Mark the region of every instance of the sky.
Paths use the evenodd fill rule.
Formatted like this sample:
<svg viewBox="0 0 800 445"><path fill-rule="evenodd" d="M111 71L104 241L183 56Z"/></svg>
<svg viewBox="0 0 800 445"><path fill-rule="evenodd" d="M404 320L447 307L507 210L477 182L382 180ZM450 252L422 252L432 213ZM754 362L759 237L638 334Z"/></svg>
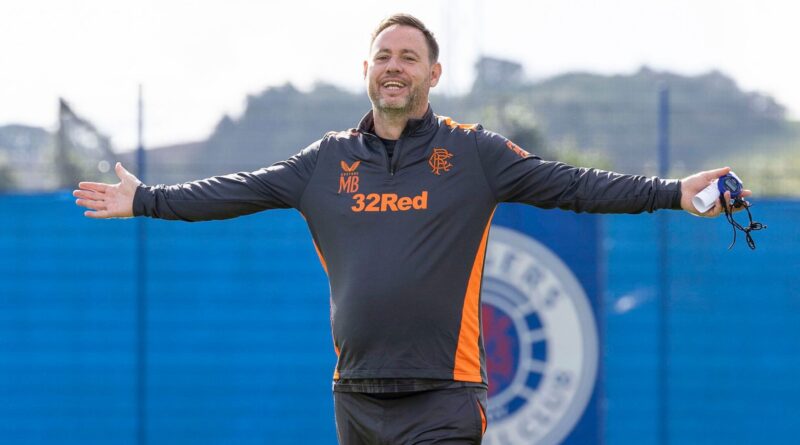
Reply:
<svg viewBox="0 0 800 445"><path fill-rule="evenodd" d="M421 18L434 33L441 45L442 81L434 92L459 95L471 86L474 62L483 54L521 62L529 79L535 80L570 71L586 71L604 74L633 74L643 65L684 75L697 75L716 69L734 78L741 88L772 95L789 110L791 119L800 119L800 69L796 46L800 40L800 3L791 1L645 0L549 0L525 1L498 0L310 1L182 0L5 0L0 3L0 125L18 123L56 129L58 97L64 97L79 114L95 123L122 151L136 146L137 90L142 84L145 107L144 143L150 147L205 139L225 113L237 118L244 110L246 97L289 82L306 91L320 80L363 93L362 61L367 57L370 33L381 19L395 12L407 12Z"/></svg>

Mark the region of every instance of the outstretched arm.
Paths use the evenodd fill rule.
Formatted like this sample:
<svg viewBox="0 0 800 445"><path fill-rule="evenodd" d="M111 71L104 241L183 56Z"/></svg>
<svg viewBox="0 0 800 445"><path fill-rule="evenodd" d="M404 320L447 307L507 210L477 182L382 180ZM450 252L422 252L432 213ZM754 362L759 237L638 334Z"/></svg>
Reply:
<svg viewBox="0 0 800 445"><path fill-rule="evenodd" d="M545 208L558 208L580 212L603 213L629 213L650 212L660 209L682 209L692 214L707 217L717 217L724 209L719 201L705 213L698 212L692 204L692 199L716 179L731 171L728 167L700 172L680 180L628 175L594 169L573 167L559 162L545 161L528 153L505 138L492 132L482 131L477 134L478 150L487 179L494 191L498 201L522 202ZM750 190L745 190L742 195L746 197L752 194ZM726 193L726 203L731 197Z"/></svg>
<svg viewBox="0 0 800 445"><path fill-rule="evenodd" d="M681 188L678 180L669 180L622 174L590 168L579 168L559 162L546 161L525 151L504 137L489 131L478 131L476 135L479 155L487 180L498 202L522 202L542 208L557 208L578 212L601 213L629 213L652 212L659 209L681 209Z"/></svg>
<svg viewBox="0 0 800 445"><path fill-rule="evenodd" d="M90 182L79 182L79 189L73 191L73 196L77 198L76 204L88 209L83 215L92 218L125 218L133 216L133 202L135 193L141 181L128 171L118 162L115 166L115 171L121 182L114 184L110 184Z"/></svg>
<svg viewBox="0 0 800 445"><path fill-rule="evenodd" d="M141 216L172 220L201 221L226 219L275 208L299 208L303 193L314 171L321 139L288 159L253 172L242 172L172 185L145 186L118 163L115 168L121 182L117 184L106 184L82 182L74 193L77 198L76 204L89 208L85 215L94 218L107 218Z"/></svg>

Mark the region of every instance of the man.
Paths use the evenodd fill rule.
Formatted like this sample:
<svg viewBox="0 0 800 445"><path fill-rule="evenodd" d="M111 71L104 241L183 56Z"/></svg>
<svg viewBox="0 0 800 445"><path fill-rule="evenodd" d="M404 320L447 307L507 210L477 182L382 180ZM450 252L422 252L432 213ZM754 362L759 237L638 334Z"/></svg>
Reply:
<svg viewBox="0 0 800 445"><path fill-rule="evenodd" d="M304 215L331 285L331 321L338 360L334 374L334 396L338 438L341 444L479 443L486 426L485 414L487 381L479 313L482 271L489 227L495 206L500 202L524 202L541 207L569 209L580 212L635 213L660 209L683 209L696 215L690 199L716 178L728 173L728 167L699 173L679 181L624 175L544 161L501 136L476 125L462 125L434 114L428 103L429 89L436 86L442 73L436 40L419 20L399 13L384 20L375 31L363 70L372 109L354 130L329 133L288 160L254 172L215 177L178 185L147 187L117 163L118 184L81 183L74 193L89 218L145 216L192 221L230 218L272 208L296 208ZM703 216L718 216L723 208L719 202Z"/></svg>

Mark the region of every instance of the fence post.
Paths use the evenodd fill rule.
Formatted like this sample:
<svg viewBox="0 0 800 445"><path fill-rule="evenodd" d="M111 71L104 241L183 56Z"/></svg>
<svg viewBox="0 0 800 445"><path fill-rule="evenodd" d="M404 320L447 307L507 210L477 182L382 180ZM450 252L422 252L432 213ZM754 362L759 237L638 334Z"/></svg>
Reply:
<svg viewBox="0 0 800 445"><path fill-rule="evenodd" d="M136 222L137 231L136 246L137 257L136 268L137 283L136 288L136 299L137 303L136 312L136 339L137 343L136 356L137 369L136 373L137 445L145 445L147 441L147 292L147 233L146 218L138 218ZM138 178L144 183L146 179L146 156L143 141L143 110L142 85L140 84L138 90L138 117L137 132L138 136L137 159L137 170Z"/></svg>
<svg viewBox="0 0 800 445"><path fill-rule="evenodd" d="M669 356L670 352L669 333L670 292L669 269L669 235L668 231L669 217L669 211L662 211L657 214L658 222L658 291L659 301L658 324L658 411L659 415L658 424L658 444L663 445L669 445ZM669 173L669 115L670 111L669 90L667 86L661 86L659 93L658 124L658 157L659 161L658 176L665 179Z"/></svg>

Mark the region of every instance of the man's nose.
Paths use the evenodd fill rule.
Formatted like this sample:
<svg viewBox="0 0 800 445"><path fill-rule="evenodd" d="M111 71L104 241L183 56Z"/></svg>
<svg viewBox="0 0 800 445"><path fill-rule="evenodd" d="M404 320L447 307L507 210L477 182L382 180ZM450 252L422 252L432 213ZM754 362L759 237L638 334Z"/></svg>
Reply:
<svg viewBox="0 0 800 445"><path fill-rule="evenodd" d="M387 64L386 71L391 72L398 72L402 71L402 66L399 62L399 59L395 57L391 57Z"/></svg>

